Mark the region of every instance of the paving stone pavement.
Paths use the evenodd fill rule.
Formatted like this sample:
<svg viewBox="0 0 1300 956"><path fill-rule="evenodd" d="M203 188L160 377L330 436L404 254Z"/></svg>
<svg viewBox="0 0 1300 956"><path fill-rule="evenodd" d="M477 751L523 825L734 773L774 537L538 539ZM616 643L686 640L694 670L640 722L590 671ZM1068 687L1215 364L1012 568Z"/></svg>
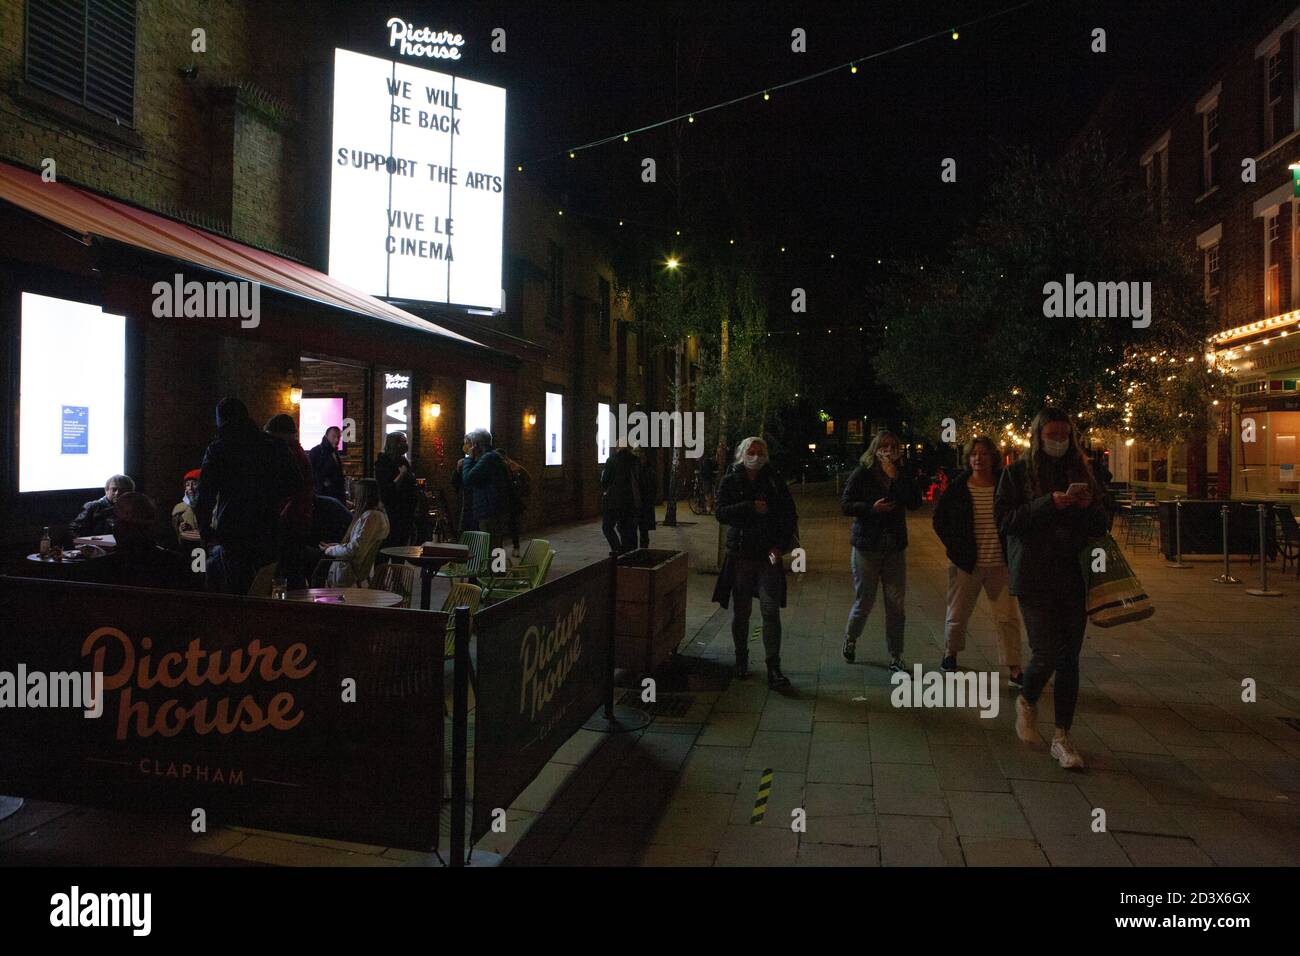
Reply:
<svg viewBox="0 0 1300 956"><path fill-rule="evenodd" d="M717 522L681 509L679 527L656 530L651 547L690 551L686 637L675 662L655 675L660 695L690 698L680 717L657 717L642 731L612 736L582 729L565 743L508 812L506 833L488 835L479 848L504 856L506 865L783 866L1000 866L1297 865L1300 861L1300 581L1291 576L1272 578L1283 598L1252 598L1241 587L1212 584L1222 565L1198 561L1188 570L1170 570L1153 550L1128 555L1158 609L1151 620L1104 631L1090 627L1081 662L1081 696L1073 734L1089 765L1085 772L1062 771L1046 754L1053 716L1050 687L1039 704L1041 744L1025 745L1013 734L1014 696L1001 673L997 717L981 718L974 709L897 709L891 705L881 606L872 614L852 665L839 655L851 595L848 519L839 515L832 486L795 487L808 571L790 576L782 665L794 684L788 692L769 691L761 674L734 680L730 614L711 604L717 543ZM431 854L228 826L197 838L177 821L31 801L0 825L0 862L231 865L429 866L440 862ZM941 657L947 564L924 507L909 516L906 658L934 671ZM537 531L557 550L555 577L607 556L598 521ZM981 602L972 620L962 669L998 670L991 613ZM774 776L762 823L749 823L763 770ZM1257 682L1257 700L1242 702L1244 678ZM1256 570L1242 562L1233 571L1253 584ZM751 660L762 660L761 639L754 634ZM1097 809L1105 812L1105 830L1096 832Z"/></svg>
<svg viewBox="0 0 1300 956"><path fill-rule="evenodd" d="M1023 744L1014 735L1014 694L1001 671L998 714L984 719L973 709L893 708L879 605L871 617L853 665L841 660L839 644L851 599L848 529L830 486L810 486L797 494L809 570L791 577L784 626L783 666L794 685L788 692L769 691L760 673L742 682L731 677L730 615L710 603L717 525L686 514L692 525L656 531L651 546L688 549L692 560L687 637L674 666L656 675L660 687L693 698L689 721L657 717L643 733L648 737L678 724L678 750L633 766L634 745L609 737L594 742L594 755L614 747L628 753L587 773L581 765L557 793L541 819L555 813L555 824L521 836L506 865L634 863L647 866L1016 866L1295 865L1300 863L1300 728L1278 718L1300 716L1300 581L1271 572L1283 598L1253 598L1242 587L1213 584L1222 564L1198 560L1191 569L1169 569L1154 548L1128 555L1158 608L1154 618L1106 631L1090 626L1081 662L1081 696L1073 734L1089 765L1084 772L1062 770L1046 755L1054 718L1050 687L1039 705L1040 744ZM947 563L924 508L909 517L906 659L937 670L942 648ZM998 671L991 613L981 602L959 663L964 670ZM569 560L600 556L604 548L591 525L549 535ZM644 791L636 811L613 820L603 813L598 794ZM759 824L748 823L763 770L774 771L766 812ZM1256 682L1256 701L1242 702L1245 678ZM1234 572L1254 585L1257 570L1241 563ZM761 641L752 634L751 660L762 660Z"/></svg>

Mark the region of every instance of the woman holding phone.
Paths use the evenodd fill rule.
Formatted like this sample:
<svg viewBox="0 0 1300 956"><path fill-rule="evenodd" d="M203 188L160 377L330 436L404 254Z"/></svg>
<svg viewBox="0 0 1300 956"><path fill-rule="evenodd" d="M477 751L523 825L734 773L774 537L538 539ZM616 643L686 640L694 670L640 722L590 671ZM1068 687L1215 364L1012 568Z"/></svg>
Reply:
<svg viewBox="0 0 1300 956"><path fill-rule="evenodd" d="M1011 593L1017 597L1032 653L1017 703L1016 733L1025 742L1037 742L1037 702L1048 681L1055 673L1055 732L1049 751L1063 768L1083 768L1084 762L1069 737L1079 692L1079 659L1087 620L1086 607L1087 579L1079 555L1090 539L1108 531L1109 515L1104 506L1105 492L1094 475L1075 426L1064 410L1048 407L1038 414L1032 423L1030 452L1004 471L995 492L994 515L1006 543Z"/></svg>
<svg viewBox="0 0 1300 956"><path fill-rule="evenodd" d="M841 499L842 512L855 518L851 534L851 565L855 597L846 625L842 654L846 661L855 661L856 647L874 603L878 587L883 588L885 603L885 632L891 672L906 672L902 657L904 645L906 580L905 550L908 542L905 510L915 510L922 503L919 485L911 479L900 461L900 442L892 432L881 430L875 436L846 483Z"/></svg>

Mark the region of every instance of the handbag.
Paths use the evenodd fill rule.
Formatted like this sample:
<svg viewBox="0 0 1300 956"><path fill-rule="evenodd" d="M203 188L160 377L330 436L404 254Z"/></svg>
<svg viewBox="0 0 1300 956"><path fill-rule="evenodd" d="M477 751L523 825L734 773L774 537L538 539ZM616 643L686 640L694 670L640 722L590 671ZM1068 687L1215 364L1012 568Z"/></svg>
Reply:
<svg viewBox="0 0 1300 956"><path fill-rule="evenodd" d="M1089 619L1098 627L1110 627L1151 617L1155 610L1154 605L1137 578L1113 537L1108 534L1091 539L1080 553L1080 563L1088 585L1086 606ZM1102 548L1105 554L1104 571L1094 571L1094 550Z"/></svg>

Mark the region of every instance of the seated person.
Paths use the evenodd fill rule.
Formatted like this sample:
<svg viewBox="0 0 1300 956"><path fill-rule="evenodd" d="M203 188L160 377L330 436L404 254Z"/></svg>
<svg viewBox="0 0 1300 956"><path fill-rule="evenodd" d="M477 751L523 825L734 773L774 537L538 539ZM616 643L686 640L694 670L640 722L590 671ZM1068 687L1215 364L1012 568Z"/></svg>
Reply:
<svg viewBox="0 0 1300 956"><path fill-rule="evenodd" d="M320 546L326 558L334 559L329 571L327 587L366 587L376 558L390 532L390 524L380 496L378 483L374 478L359 479L354 486L355 503L354 516L340 543L322 542Z"/></svg>
<svg viewBox="0 0 1300 956"><path fill-rule="evenodd" d="M315 495L313 501L311 532L308 540L315 542L337 542L346 538L353 516L347 507L338 499L322 495ZM317 545L310 545L303 548L298 557L298 565L305 574L310 574L324 556L324 552ZM289 587L293 589L309 587L310 583L304 576L288 573Z"/></svg>
<svg viewBox="0 0 1300 956"><path fill-rule="evenodd" d="M180 537L181 531L198 531L198 524L194 509L197 502L199 478L202 472L198 469L193 469L185 474L183 481L183 500L173 507L171 514L171 523L179 541L183 541Z"/></svg>
<svg viewBox="0 0 1300 956"><path fill-rule="evenodd" d="M205 584L204 575L192 570L189 558L157 546L154 541L154 525L158 515L153 501L146 495L129 492L118 495L115 505L117 545L108 555L93 562L94 578L98 583L126 586L186 590L202 590Z"/></svg>
<svg viewBox="0 0 1300 956"><path fill-rule="evenodd" d="M68 527L73 538L95 535L113 534L115 521L115 503L121 494L135 491L134 481L127 475L114 475L107 480L103 497L84 503L81 511Z"/></svg>

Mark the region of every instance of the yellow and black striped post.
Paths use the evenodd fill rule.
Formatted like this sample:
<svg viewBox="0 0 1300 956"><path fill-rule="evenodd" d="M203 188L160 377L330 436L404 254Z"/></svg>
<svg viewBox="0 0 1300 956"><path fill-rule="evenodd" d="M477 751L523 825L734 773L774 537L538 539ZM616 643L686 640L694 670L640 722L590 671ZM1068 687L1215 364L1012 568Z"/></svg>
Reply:
<svg viewBox="0 0 1300 956"><path fill-rule="evenodd" d="M760 779L755 802L750 821L751 825L761 824L764 819L771 790L774 773L772 769L763 769Z"/></svg>

